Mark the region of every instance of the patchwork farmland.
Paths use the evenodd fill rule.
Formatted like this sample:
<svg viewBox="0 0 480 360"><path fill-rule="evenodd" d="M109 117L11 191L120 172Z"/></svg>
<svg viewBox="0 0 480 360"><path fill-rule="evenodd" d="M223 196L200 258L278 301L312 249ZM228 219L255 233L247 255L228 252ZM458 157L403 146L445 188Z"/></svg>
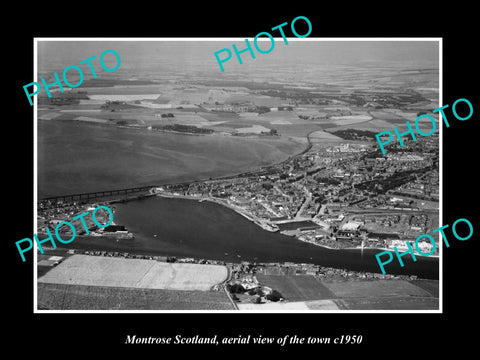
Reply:
<svg viewBox="0 0 480 360"><path fill-rule="evenodd" d="M435 310L439 308L438 290L438 281L426 280L409 281L405 280L367 280L345 281L324 281L309 275L294 275L290 276L257 274L257 278L260 284L279 291L286 300L285 305L279 305L265 306L264 309L305 310ZM251 306L238 305L240 309L250 309Z"/></svg>
<svg viewBox="0 0 480 360"><path fill-rule="evenodd" d="M227 279L228 272L226 267L218 265L206 265L160 262L153 260L100 257L84 255L74 255L67 258L57 266L46 272L42 271L37 283L38 310L173 310L233 310L234 306L224 291L211 290L215 286Z"/></svg>
<svg viewBox="0 0 480 360"><path fill-rule="evenodd" d="M205 265L159 262L154 260L132 259L125 259L109 257L97 257L85 255L74 255L69 258L37 280L41 283L48 283L72 285L97 286L106 286L148 289L193 290L208 291L215 285L226 280L228 273L226 267L217 265Z"/></svg>
<svg viewBox="0 0 480 360"><path fill-rule="evenodd" d="M197 291L153 289L139 289L116 287L74 285L43 283L38 283L38 310L173 310L235 310L225 291Z"/></svg>

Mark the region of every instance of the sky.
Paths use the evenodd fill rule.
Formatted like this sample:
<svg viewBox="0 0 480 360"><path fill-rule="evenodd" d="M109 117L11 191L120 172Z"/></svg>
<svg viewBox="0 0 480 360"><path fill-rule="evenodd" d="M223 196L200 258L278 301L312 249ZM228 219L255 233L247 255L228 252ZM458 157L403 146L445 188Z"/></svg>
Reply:
<svg viewBox="0 0 480 360"><path fill-rule="evenodd" d="M231 46L235 43L239 51L246 48L245 41L242 37L234 40L220 41L118 41L47 41L38 38L38 70L55 71L60 74L66 66L73 65L80 66L79 62L95 55L94 65L100 69L98 62L101 53L109 48L117 51L122 60L121 68L130 70L154 68L184 71L199 70L221 72L213 53L227 47L232 53L232 59L224 63L225 71L232 71L240 66ZM252 44L256 58L252 59L249 52L242 53L241 57L245 64L268 68L276 65L287 66L298 66L302 64L337 65L335 64L356 65L367 62L415 64L438 67L439 51L439 41L335 41L315 41L310 38L300 39L288 38L288 46L281 37L275 39L275 46L269 54L260 54ZM107 54L104 59L107 66L115 66L116 60L112 54ZM271 45L270 40L265 37L266 43L259 42L261 48L267 50ZM219 56L227 56L226 51Z"/></svg>

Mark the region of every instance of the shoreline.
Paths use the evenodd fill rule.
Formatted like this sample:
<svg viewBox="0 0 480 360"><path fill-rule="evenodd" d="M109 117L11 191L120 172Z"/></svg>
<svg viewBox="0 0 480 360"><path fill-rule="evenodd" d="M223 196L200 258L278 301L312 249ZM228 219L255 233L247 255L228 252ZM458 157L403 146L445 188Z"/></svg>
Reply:
<svg viewBox="0 0 480 360"><path fill-rule="evenodd" d="M385 280L414 280L439 281L439 279L433 278L425 278L417 275L407 274L395 274L358 270L351 270L344 268L339 268L310 263L298 263L275 261L277 262L265 262L247 261L247 263L254 266L263 268L272 267L283 269L293 269L303 271L314 270L315 274L309 273L302 273L296 274L296 276L311 275L318 279L327 280L339 280L339 276L343 278L343 281L355 281L362 280L366 281ZM155 260L160 262L173 263L187 263L203 265L221 265L227 268L229 273L236 267L245 265L243 261L239 262L192 257L161 255L137 254L131 253L124 251L100 250L76 249L61 247L53 248L45 245L45 251L43 255L59 255L59 252L64 257L79 254L91 256L98 256L122 258L126 260L131 259ZM36 253L40 254L38 248Z"/></svg>
<svg viewBox="0 0 480 360"><path fill-rule="evenodd" d="M169 198L185 199L190 200L195 200L199 202L207 201L221 205L225 207L234 211L248 220L254 223L258 226L267 231L274 232L278 232L284 235L288 236L293 237L298 240L306 243L325 248L331 250L353 250L357 251L370 250L378 250L385 251L394 252L394 250L389 248L377 247L343 247L337 248L322 244L318 244L308 241L302 240L293 235L284 234L278 229L274 229L272 225L266 222L265 220L259 219L250 214L247 213L235 206L225 201L215 198L211 198L197 197L185 195L176 195L169 193L156 193L155 195L160 197ZM415 255L426 257L430 257L439 259L441 257L438 255L434 255L424 256L415 251ZM290 222L296 222L295 220Z"/></svg>
<svg viewBox="0 0 480 360"><path fill-rule="evenodd" d="M156 184L149 185L139 184L135 187L151 186L153 188L159 186L176 185L200 183L211 181L224 180L254 175L264 172L267 168L278 166L306 153L312 148L312 144L310 140L310 134L319 130L315 130L305 134L305 138L298 136L306 141L296 140L290 136L285 136L292 144L299 145L303 145L302 149L292 154L286 154L283 160L276 160L270 164L253 167L251 169L238 173L234 173L200 179L191 179L182 181L170 182L166 182L167 180L160 181ZM170 130L154 129L150 130L146 127L138 126L114 125L106 123L99 123L77 120L55 120L65 122L80 122L88 125L99 126L108 126L126 130L142 130L146 132L156 131L162 133L176 135L205 136L213 136L252 139L256 139L263 136L258 135L240 136L225 134L220 132L216 132L209 134L192 133L171 131ZM71 196L73 194L67 194L63 195L43 195L43 198L38 197L37 201L49 200ZM89 193L108 191L110 190L93 190ZM284 136L269 136L269 138L279 139ZM52 120L45 120L39 119L43 121L49 122Z"/></svg>
<svg viewBox="0 0 480 360"><path fill-rule="evenodd" d="M298 240L317 246L323 247L332 250L361 250L359 251L366 250L377 250L388 251L394 253L394 250L389 248L375 247L351 247L337 248L331 247L327 245L317 244L299 239ZM430 257L439 259L440 257L441 256L433 254L426 256L422 255L417 252L415 252L415 256L416 255L424 257Z"/></svg>
<svg viewBox="0 0 480 360"><path fill-rule="evenodd" d="M126 202L135 200L139 200L156 196L158 197L176 199L194 200L199 202L208 201L225 207L233 211L250 221L264 230L271 232L277 232L286 236L292 237L299 241L330 250L343 250L354 251L373 250L394 252L393 249L382 247L361 247L357 246L353 247L333 247L323 244L319 244L303 240L293 235L284 234L277 228L275 228L270 224L264 220L257 218L234 205L220 199L212 198L198 197L178 194L176 195L166 192L158 192L156 193L140 194L132 196L126 199L112 199L100 202L108 204L114 204L118 202ZM422 255L415 251L415 255L418 256L440 259L440 255L434 254L427 256ZM293 220L288 222L297 222ZM84 204L89 205L90 203Z"/></svg>
<svg viewBox="0 0 480 360"><path fill-rule="evenodd" d="M184 195L176 195L166 192L157 192L153 193L150 191L140 194L136 194L124 199L116 197L105 201L106 203L125 202L155 196L170 198L175 198L191 200L196 200L200 202L209 201L223 206L234 211L263 229L270 232L276 232L280 230L274 227L266 220L258 218L239 207L228 202L228 200L208 197L200 197ZM272 167L285 163L299 156L308 152L312 147L312 143L310 142L309 133L306 137L307 143L303 149L295 154L287 156L284 160L279 161L272 164L254 168L244 172L221 176L213 178L196 180L189 180L182 182L176 182L169 184L163 184L158 186L173 185L203 183L209 181L218 181L235 178L239 178L252 175L258 175ZM349 247L339 248L321 244L317 244L309 241L302 240L295 236L292 236L297 240L317 246L330 250L347 250L349 251L377 250L393 252L393 249L372 247L363 248L359 247ZM199 134L188 134L182 133L182 135L201 135ZM431 257L439 258L439 255L432 255ZM151 185L150 190L156 186ZM290 221L295 223L295 220Z"/></svg>
<svg viewBox="0 0 480 360"><path fill-rule="evenodd" d="M168 193L152 194L149 194L148 198L155 196L167 198L175 198L189 200L197 200L198 202L209 201L221 205L234 211L238 214L243 216L248 220L259 226L251 217L244 213L239 211L233 206L223 201L213 198L201 198L192 196L176 195ZM331 269L337 271L342 271L364 273L381 274L371 270L350 270L348 266L345 269L345 265L327 266L315 263L313 265ZM81 246L77 248L69 248L75 252L87 252L99 254L103 252L108 253L120 253L118 254L129 252L128 250L96 250ZM343 250L359 252L363 250L357 247L337 248L333 248L327 245L312 244L328 250ZM152 253L148 252L143 253L140 251L131 253L131 257L163 257L169 255L161 255L157 253ZM190 257L186 256L170 255L172 257L190 259L193 261L200 261L204 260L196 257ZM421 278L429 279L430 277L424 277L421 275L410 274L390 274L393 276L418 276ZM234 264L242 263L238 260L221 260L217 259L211 261L219 261L230 262ZM146 198L145 196L136 196L130 199L121 201L124 202L137 199ZM297 266L302 265L304 263L287 261L284 266L288 263ZM378 248L366 248L366 250L388 250L390 249ZM115 234L111 234L108 238L114 241L115 237ZM271 263L275 263L282 264L282 262L277 260ZM105 234L98 234L99 237L106 237ZM304 241L297 238L295 239L297 240L308 243L308 241ZM254 263L258 260L246 260ZM115 214L116 211L115 206L112 209ZM118 200L109 201L114 203ZM137 235L132 231L133 236ZM84 204L83 206L88 206L88 204Z"/></svg>
<svg viewBox="0 0 480 360"><path fill-rule="evenodd" d="M239 209L238 207L231 204L226 201L221 200L216 198L212 198L208 197L209 198L201 197L202 198L192 196L184 195L176 195L169 193L160 193L154 194L159 197L170 198L184 199L191 200L195 200L199 202L207 201L221 205L225 207L234 211L248 220L254 223L258 226L267 231L274 232L279 231L275 227L265 222L265 221L245 212L245 211Z"/></svg>

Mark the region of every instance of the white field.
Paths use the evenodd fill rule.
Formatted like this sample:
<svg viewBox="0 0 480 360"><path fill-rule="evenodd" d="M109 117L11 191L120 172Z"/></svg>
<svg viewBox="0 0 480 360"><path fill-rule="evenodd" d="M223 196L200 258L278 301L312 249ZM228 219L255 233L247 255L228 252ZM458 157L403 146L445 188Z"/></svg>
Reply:
<svg viewBox="0 0 480 360"><path fill-rule="evenodd" d="M333 140L344 141L343 139L330 133L320 130L318 131L316 131L310 134L310 139L314 141L315 140Z"/></svg>
<svg viewBox="0 0 480 360"><path fill-rule="evenodd" d="M291 125L292 123L290 121L281 119L277 119L279 120L274 120L270 122L270 124L275 125Z"/></svg>
<svg viewBox="0 0 480 360"><path fill-rule="evenodd" d="M378 118L382 119L382 113L386 113L387 114L386 119L389 119L389 114L393 114L397 117L412 121L415 121L417 117L417 112L405 112L399 109L383 109L379 111L371 111L372 115ZM428 114L431 115L433 114Z"/></svg>
<svg viewBox="0 0 480 360"><path fill-rule="evenodd" d="M140 107L148 108L153 109L170 109L173 107L171 103L165 103L161 104L144 101L143 102L142 100L140 104L130 104L132 105Z"/></svg>
<svg viewBox="0 0 480 360"><path fill-rule="evenodd" d="M278 120L280 119L289 121L300 120L296 112L292 111L269 111L271 112L264 113L260 115L260 116L266 120Z"/></svg>
<svg viewBox="0 0 480 360"><path fill-rule="evenodd" d="M83 255L73 255L38 279L38 282L75 285L125 287L155 289L180 290L195 290L208 291L213 286L226 280L228 274L226 266L158 262L154 260L132 259Z"/></svg>
<svg viewBox="0 0 480 360"><path fill-rule="evenodd" d="M171 122L179 123L187 125L195 125L208 124L209 122L201 116L192 112L191 113L183 112L176 112L174 118L159 118L162 119L170 119Z"/></svg>
<svg viewBox="0 0 480 360"><path fill-rule="evenodd" d="M196 125L205 126L210 126L219 125L226 122L227 121L204 121L199 123Z"/></svg>
<svg viewBox="0 0 480 360"><path fill-rule="evenodd" d="M423 87L417 87L419 88L414 88L415 91L420 91L433 92L437 92L437 93L439 92L439 88Z"/></svg>
<svg viewBox="0 0 480 360"><path fill-rule="evenodd" d="M324 112L320 112L318 107L312 108L307 108L303 107L301 108L295 108L295 112L297 115L312 116L316 117L325 116L326 113Z"/></svg>
<svg viewBox="0 0 480 360"><path fill-rule="evenodd" d="M331 122L337 125L346 125L353 124L361 122L364 122L372 119L372 117L368 115L360 114L356 114L358 115L337 116L332 116L330 119Z"/></svg>
<svg viewBox="0 0 480 360"><path fill-rule="evenodd" d="M246 118L255 117L259 116L259 114L254 112L241 112L243 113L239 113L240 118Z"/></svg>
<svg viewBox="0 0 480 360"><path fill-rule="evenodd" d="M342 129L358 129L374 131L382 131L386 130L393 131L393 127L394 125L383 120L374 119L376 120L372 120L355 124L345 124L342 126L328 128L325 130L332 130L334 131ZM400 131L404 125L398 123L397 127Z"/></svg>
<svg viewBox="0 0 480 360"><path fill-rule="evenodd" d="M100 112L103 110L99 109L62 109L64 110L59 110L59 112L64 113L68 113L85 112Z"/></svg>
<svg viewBox="0 0 480 360"><path fill-rule="evenodd" d="M313 300L315 301L281 302L270 302L262 304L244 303L237 303L239 310L258 311L269 311L296 310L300 311L319 310L339 310L338 306L331 300Z"/></svg>
<svg viewBox="0 0 480 360"><path fill-rule="evenodd" d="M113 101L131 101L147 99L153 100L158 98L161 95L158 93L156 94L108 94L88 95L88 96L91 100L100 101L108 101L106 100Z"/></svg>

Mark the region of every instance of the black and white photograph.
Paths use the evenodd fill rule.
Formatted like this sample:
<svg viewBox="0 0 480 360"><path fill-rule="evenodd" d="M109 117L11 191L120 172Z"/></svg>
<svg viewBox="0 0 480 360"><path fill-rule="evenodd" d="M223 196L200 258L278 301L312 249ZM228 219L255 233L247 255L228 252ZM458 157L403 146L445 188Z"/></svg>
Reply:
<svg viewBox="0 0 480 360"><path fill-rule="evenodd" d="M439 256L441 239L439 231L440 190L438 121L441 41L437 39L303 39L287 38L218 41L214 39L85 40L36 39L39 92L36 96L37 140L37 239L54 238L41 244L37 252L37 310L177 310L277 312L300 311L440 310ZM213 54L217 51L238 54L243 64L233 58L221 65ZM62 88L56 83L55 73L63 72ZM268 55L257 52L269 48L274 48ZM424 233L432 236L415 240Z"/></svg>
<svg viewBox="0 0 480 360"><path fill-rule="evenodd" d="M14 26L4 22L4 97L2 182L4 190L4 284L6 353L32 350L38 358L55 356L161 358L190 356L227 359L232 357L333 358L405 356L433 358L450 350L469 354L476 342L475 312L478 241L477 180L478 106L475 12L470 4L384 3L380 8L372 3L225 3L80 4L53 3L18 7L6 17L16 17Z"/></svg>

